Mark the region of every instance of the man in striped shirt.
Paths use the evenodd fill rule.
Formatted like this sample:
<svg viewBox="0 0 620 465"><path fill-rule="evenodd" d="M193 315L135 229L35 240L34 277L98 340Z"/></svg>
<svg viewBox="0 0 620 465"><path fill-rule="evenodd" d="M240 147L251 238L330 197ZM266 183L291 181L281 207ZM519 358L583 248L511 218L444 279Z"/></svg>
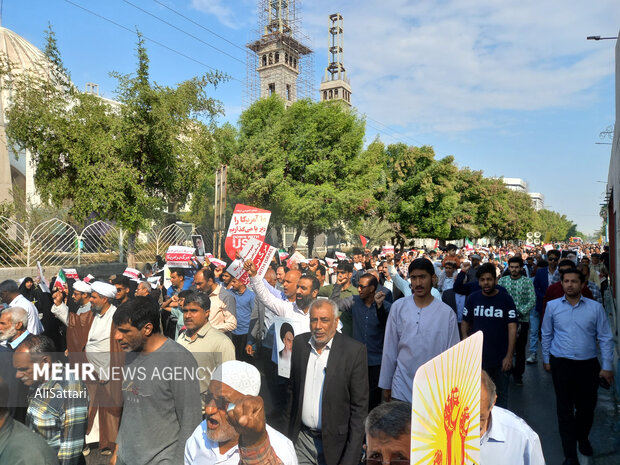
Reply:
<svg viewBox="0 0 620 465"><path fill-rule="evenodd" d="M45 336L29 335L17 348L13 357L13 364L16 370L16 377L30 389L28 398L29 402L27 411L26 426L40 434L57 454L60 465L76 465L83 462L82 454L88 419L88 392L85 384L71 376L64 376L64 372L59 376L54 372L54 379L44 380L37 380L34 374L34 365L50 365L49 371L50 375L55 348L51 339Z"/></svg>

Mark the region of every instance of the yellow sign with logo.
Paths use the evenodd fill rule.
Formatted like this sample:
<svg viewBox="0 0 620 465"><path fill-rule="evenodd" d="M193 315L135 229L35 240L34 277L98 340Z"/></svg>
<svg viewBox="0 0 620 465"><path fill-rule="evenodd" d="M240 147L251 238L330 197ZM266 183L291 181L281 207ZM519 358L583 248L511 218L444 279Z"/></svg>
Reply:
<svg viewBox="0 0 620 465"><path fill-rule="evenodd" d="M416 373L413 384L411 436L411 465L429 464L434 465L467 465L480 463L480 403L481 369L483 334L479 331L420 367Z"/></svg>

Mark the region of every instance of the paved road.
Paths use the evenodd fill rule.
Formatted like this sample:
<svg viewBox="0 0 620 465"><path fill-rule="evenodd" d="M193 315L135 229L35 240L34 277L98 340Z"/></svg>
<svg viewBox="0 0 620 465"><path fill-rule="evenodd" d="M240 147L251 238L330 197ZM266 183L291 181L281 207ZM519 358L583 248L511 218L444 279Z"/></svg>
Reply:
<svg viewBox="0 0 620 465"><path fill-rule="evenodd" d="M524 387L518 387L513 384L510 385L509 409L525 420L540 436L547 465L561 465L564 459L557 423L555 395L551 375L545 372L539 355L539 362L535 365L527 365L524 377ZM599 389L599 399L596 410L593 429L590 438L595 454L591 459L580 457L580 464L585 465L605 465L609 464L620 465L620 426L618 418L614 416L614 406L612 392Z"/></svg>

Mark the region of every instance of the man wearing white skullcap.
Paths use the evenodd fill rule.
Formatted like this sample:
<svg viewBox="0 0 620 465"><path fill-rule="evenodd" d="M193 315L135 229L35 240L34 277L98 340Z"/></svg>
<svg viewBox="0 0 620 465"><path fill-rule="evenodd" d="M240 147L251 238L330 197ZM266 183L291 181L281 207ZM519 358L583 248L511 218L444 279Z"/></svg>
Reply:
<svg viewBox="0 0 620 465"><path fill-rule="evenodd" d="M122 363L117 355L122 352L120 346L114 339L115 328L112 320L117 308L111 304L116 294L116 286L100 281L95 281L88 284L77 280L73 286L74 299L77 303L76 292L82 304L89 295L88 310L84 303L76 313L69 313L64 303L64 308L56 302L62 299L60 292L53 295L55 305L52 311L59 319L67 324L67 346L70 362L81 360L79 354L84 352L89 362L95 366L95 375L102 375L101 382L87 383L91 403L89 407L89 421L86 438L85 456L90 452L90 444L98 442L103 455L110 455L114 448L120 422L120 410L111 405L99 406L96 400L120 398L120 384L113 381L107 382L105 374L109 372L111 364L116 366Z"/></svg>
<svg viewBox="0 0 620 465"><path fill-rule="evenodd" d="M234 465L241 463L245 465L274 464L298 465L297 457L292 443L289 439L266 424L263 400L258 396L260 388L260 372L253 366L244 362L234 360L225 362L216 368L212 375L208 391L204 396L205 414L206 418L196 429L186 443L184 459L185 465L209 465L213 464Z"/></svg>
<svg viewBox="0 0 620 465"><path fill-rule="evenodd" d="M90 300L91 286L83 281L77 280L73 285L72 299L79 307L76 314L81 314L90 311L91 307ZM63 293L57 290L52 296L54 305L53 305L51 310L54 315L66 325L69 311L67 304L63 300Z"/></svg>

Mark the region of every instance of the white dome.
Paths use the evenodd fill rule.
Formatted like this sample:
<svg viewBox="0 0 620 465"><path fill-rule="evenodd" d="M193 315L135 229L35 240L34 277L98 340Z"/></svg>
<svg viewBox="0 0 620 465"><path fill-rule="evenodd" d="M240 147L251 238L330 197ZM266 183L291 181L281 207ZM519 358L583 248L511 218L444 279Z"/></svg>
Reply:
<svg viewBox="0 0 620 465"><path fill-rule="evenodd" d="M41 77L47 77L49 74L49 61L43 52L25 39L14 32L1 26L0 28L0 54L4 55L10 62L14 73L17 74L25 70L37 72Z"/></svg>
<svg viewBox="0 0 620 465"><path fill-rule="evenodd" d="M31 153L22 151L18 155L9 149L6 138L5 125L5 112L11 103L12 90L6 81L12 78L9 76L0 76L0 81L3 85L0 89L0 201L6 200L10 201L14 198L11 192L14 184L25 191L26 197L33 203L39 203L34 184L34 168L31 163ZM50 63L44 53L25 39L9 29L0 26L0 56L9 61L11 68L10 74L14 77L27 72L31 73L45 79L49 78Z"/></svg>

